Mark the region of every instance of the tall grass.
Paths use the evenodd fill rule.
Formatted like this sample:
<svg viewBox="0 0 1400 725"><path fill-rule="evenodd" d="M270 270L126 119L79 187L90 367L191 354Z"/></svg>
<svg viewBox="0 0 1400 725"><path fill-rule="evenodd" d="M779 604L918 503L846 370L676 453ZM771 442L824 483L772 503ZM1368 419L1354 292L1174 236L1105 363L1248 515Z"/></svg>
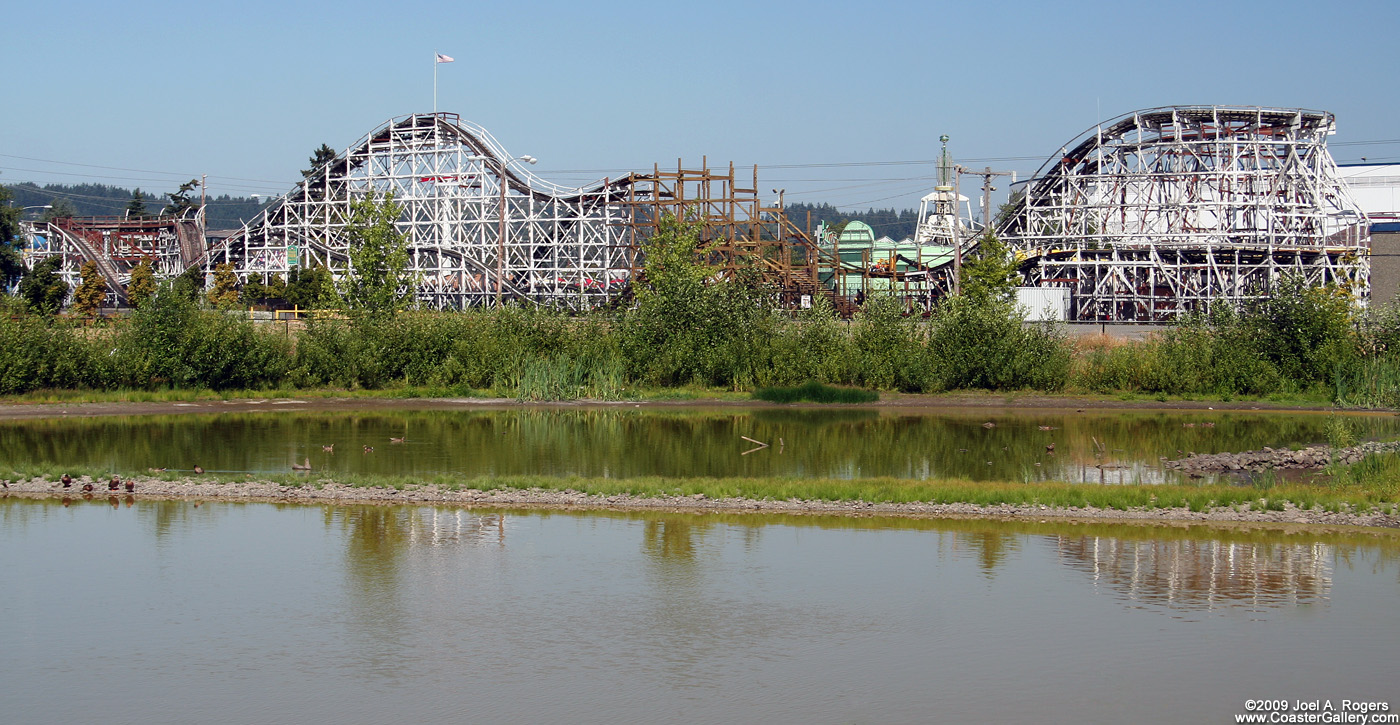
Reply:
<svg viewBox="0 0 1400 725"><path fill-rule="evenodd" d="M772 387L760 388L752 394L755 399L778 403L790 403L804 401L823 403L867 403L876 401L880 398L877 392L863 389L827 386L815 381L810 381L800 386L794 387Z"/></svg>

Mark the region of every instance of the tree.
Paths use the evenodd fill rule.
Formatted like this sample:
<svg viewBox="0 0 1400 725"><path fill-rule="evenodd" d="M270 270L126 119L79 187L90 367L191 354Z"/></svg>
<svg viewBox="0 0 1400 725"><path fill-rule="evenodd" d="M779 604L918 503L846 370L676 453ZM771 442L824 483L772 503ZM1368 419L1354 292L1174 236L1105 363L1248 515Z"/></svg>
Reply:
<svg viewBox="0 0 1400 725"><path fill-rule="evenodd" d="M319 309L332 306L335 302L336 295L331 272L322 264L310 269L295 269L290 272L288 281L283 297L287 303L302 309Z"/></svg>
<svg viewBox="0 0 1400 725"><path fill-rule="evenodd" d="M8 290L11 284L22 277L24 271L20 249L22 242L20 222L23 213L21 208L8 206L12 196L7 188L0 186L0 292Z"/></svg>
<svg viewBox="0 0 1400 725"><path fill-rule="evenodd" d="M42 213L38 219L42 222L51 222L57 219L64 218L69 218L77 215L77 211L74 205L67 199L59 197L52 200L49 208Z"/></svg>
<svg viewBox="0 0 1400 725"><path fill-rule="evenodd" d="M35 264L34 268L24 276L20 283L19 290L20 295L32 310L40 313L51 314L58 313L70 290L58 272L63 260L61 256L51 256Z"/></svg>
<svg viewBox="0 0 1400 725"><path fill-rule="evenodd" d="M1019 283L1018 262L1008 248L989 230L979 241L977 254L962 264L960 279L963 295L975 302L997 301L1002 302L1009 301L1014 294L1014 289Z"/></svg>
<svg viewBox="0 0 1400 725"><path fill-rule="evenodd" d="M106 282L101 274L95 261L89 260L82 265L80 269L81 282L74 294L73 309L83 316L90 316L95 314L102 308L106 294Z"/></svg>
<svg viewBox="0 0 1400 725"><path fill-rule="evenodd" d="M143 262L132 268L129 281L126 290L126 295L133 308L139 308L156 294L157 287L154 277L154 272L148 260Z"/></svg>
<svg viewBox="0 0 1400 725"><path fill-rule="evenodd" d="M135 218L147 217L148 213L145 204L147 197L138 187L132 193L132 198L126 208L126 213L128 217Z"/></svg>
<svg viewBox="0 0 1400 725"><path fill-rule="evenodd" d="M175 279L172 285L172 291L184 299L191 302L198 300L205 287L205 278L203 270L197 266L191 266Z"/></svg>
<svg viewBox="0 0 1400 725"><path fill-rule="evenodd" d="M217 307L230 308L237 304L239 300L239 292L237 288L237 278L234 272L234 266L230 261L216 265L214 271L214 284L207 294L208 301Z"/></svg>
<svg viewBox="0 0 1400 725"><path fill-rule="evenodd" d="M1356 353L1352 338L1352 300L1345 291L1335 286L1310 286L1301 274L1285 274L1269 289L1269 294L1247 306L1240 320L1246 339L1287 378L1304 387L1312 383L1329 381L1336 365Z"/></svg>
<svg viewBox="0 0 1400 725"><path fill-rule="evenodd" d="M285 301L287 285L280 274L274 274L268 276L265 286L268 300Z"/></svg>
<svg viewBox="0 0 1400 725"><path fill-rule="evenodd" d="M319 148L315 149L313 153L309 158L310 169L302 170L303 177L309 177L315 174L325 165L333 160L337 157L336 151L326 144L323 143Z"/></svg>
<svg viewBox="0 0 1400 725"><path fill-rule="evenodd" d="M279 274L265 275L260 278L250 277L241 289L240 298L243 305L248 306L264 303L278 304L285 301L287 286Z"/></svg>
<svg viewBox="0 0 1400 725"><path fill-rule="evenodd" d="M765 346L760 342L771 333L769 307L772 296L745 277L732 278L721 275L718 268L702 259L702 223L682 220L668 213L659 220L656 233L644 242L645 263L642 275L632 283L637 305L624 317L620 330L625 358L637 367L632 374L653 384L697 383L711 385L737 384L750 378L761 362L754 358Z"/></svg>
<svg viewBox="0 0 1400 725"><path fill-rule="evenodd" d="M187 211L198 208L198 203L191 197L192 191L200 186L200 179L192 179L188 182L181 184L176 192L167 194L170 201L162 211L162 214L180 217Z"/></svg>
<svg viewBox="0 0 1400 725"><path fill-rule="evenodd" d="M403 208L396 203L392 191L379 199L371 192L367 197L352 202L350 218L345 228L349 243L350 270L341 284L340 294L350 309L380 314L392 312L409 307L416 298L417 277L408 271L409 259L406 234L398 231L396 224Z"/></svg>

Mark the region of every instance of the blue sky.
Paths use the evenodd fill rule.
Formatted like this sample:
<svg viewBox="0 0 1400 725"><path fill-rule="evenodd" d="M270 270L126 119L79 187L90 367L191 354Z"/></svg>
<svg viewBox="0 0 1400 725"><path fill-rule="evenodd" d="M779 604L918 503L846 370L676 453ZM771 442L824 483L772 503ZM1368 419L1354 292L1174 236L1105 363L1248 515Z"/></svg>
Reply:
<svg viewBox="0 0 1400 725"><path fill-rule="evenodd" d="M0 59L9 71L0 123L0 182L106 183L164 193L193 176L208 174L210 194L281 193L296 180L311 150L323 142L342 150L388 118L432 109L434 49L457 59L439 67L439 107L486 126L512 153L537 156L536 174L566 185L706 156L713 165L760 165L760 188L786 188L788 201L830 202L845 207L913 207L932 185L933 166L911 162L935 159L942 133L959 162L1029 173L1069 139L1100 121L1134 109L1179 104L1259 105L1321 109L1338 114L1333 154L1340 162L1400 160L1400 97L1395 92L1394 29L1400 25L1398 3L1202 2L1149 3L1057 2L718 2L677 4L646 2L248 2L127 4L52 0L8 8Z"/></svg>

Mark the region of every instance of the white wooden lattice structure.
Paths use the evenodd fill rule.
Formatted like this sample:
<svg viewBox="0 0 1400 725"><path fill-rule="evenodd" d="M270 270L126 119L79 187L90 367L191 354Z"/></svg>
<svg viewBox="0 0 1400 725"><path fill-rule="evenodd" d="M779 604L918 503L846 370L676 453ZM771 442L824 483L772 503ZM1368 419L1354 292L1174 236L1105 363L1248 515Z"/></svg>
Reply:
<svg viewBox="0 0 1400 725"><path fill-rule="evenodd" d="M1265 296L1281 274L1292 271L1313 284L1338 284L1363 300L1368 290L1369 232L1364 215L1349 193L1326 146L1326 137L1335 131L1335 119L1331 113L1294 109L1193 106L1140 110L1106 122L1075 138L1020 187L1025 195L997 231L1025 261L1022 270L1030 285L1071 289L1071 320L1165 321L1218 304L1234 305Z"/></svg>
<svg viewBox="0 0 1400 725"><path fill-rule="evenodd" d="M512 158L486 130L449 112L398 117L375 129L274 202L236 234L209 249L201 264L233 263L240 281L323 265L339 278L349 269L348 243L343 231L353 200L391 192L403 211L397 227L408 236L411 270L418 278L419 302L427 308L454 308L494 304L499 300L522 299L583 310L608 302L626 287L635 257L624 229L625 211L620 205L630 180L601 180L586 187L568 188L550 183L526 171L528 157Z"/></svg>

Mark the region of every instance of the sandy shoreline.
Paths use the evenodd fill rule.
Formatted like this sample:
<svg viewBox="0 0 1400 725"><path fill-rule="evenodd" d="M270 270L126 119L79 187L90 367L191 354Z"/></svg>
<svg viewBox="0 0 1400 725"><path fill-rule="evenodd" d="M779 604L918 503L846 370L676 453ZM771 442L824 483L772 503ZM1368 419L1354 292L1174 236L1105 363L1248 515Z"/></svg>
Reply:
<svg viewBox="0 0 1400 725"><path fill-rule="evenodd" d="M1400 528L1400 516L1382 513L1303 511L1287 503L1282 511L1257 511L1223 507L1197 513L1185 508L1133 509L1125 510L1078 507L1063 508L1038 505L1008 505L842 502L793 500L715 499L703 495L648 497L585 494L581 492L538 489L474 490L446 490L431 485L404 489L348 486L327 481L307 486L287 486L264 480L224 483L187 478L171 481L142 476L133 478L135 493L107 490L106 481L93 481L95 490L86 495L80 488L89 478L77 479L69 490L53 480L10 481L0 494L41 498L98 498L134 496L138 499L173 499L201 501L358 504L443 505L468 507L575 510L661 511L681 513L738 513L912 517L926 518L965 517L1032 520L1050 519L1137 522L1293 524Z"/></svg>

